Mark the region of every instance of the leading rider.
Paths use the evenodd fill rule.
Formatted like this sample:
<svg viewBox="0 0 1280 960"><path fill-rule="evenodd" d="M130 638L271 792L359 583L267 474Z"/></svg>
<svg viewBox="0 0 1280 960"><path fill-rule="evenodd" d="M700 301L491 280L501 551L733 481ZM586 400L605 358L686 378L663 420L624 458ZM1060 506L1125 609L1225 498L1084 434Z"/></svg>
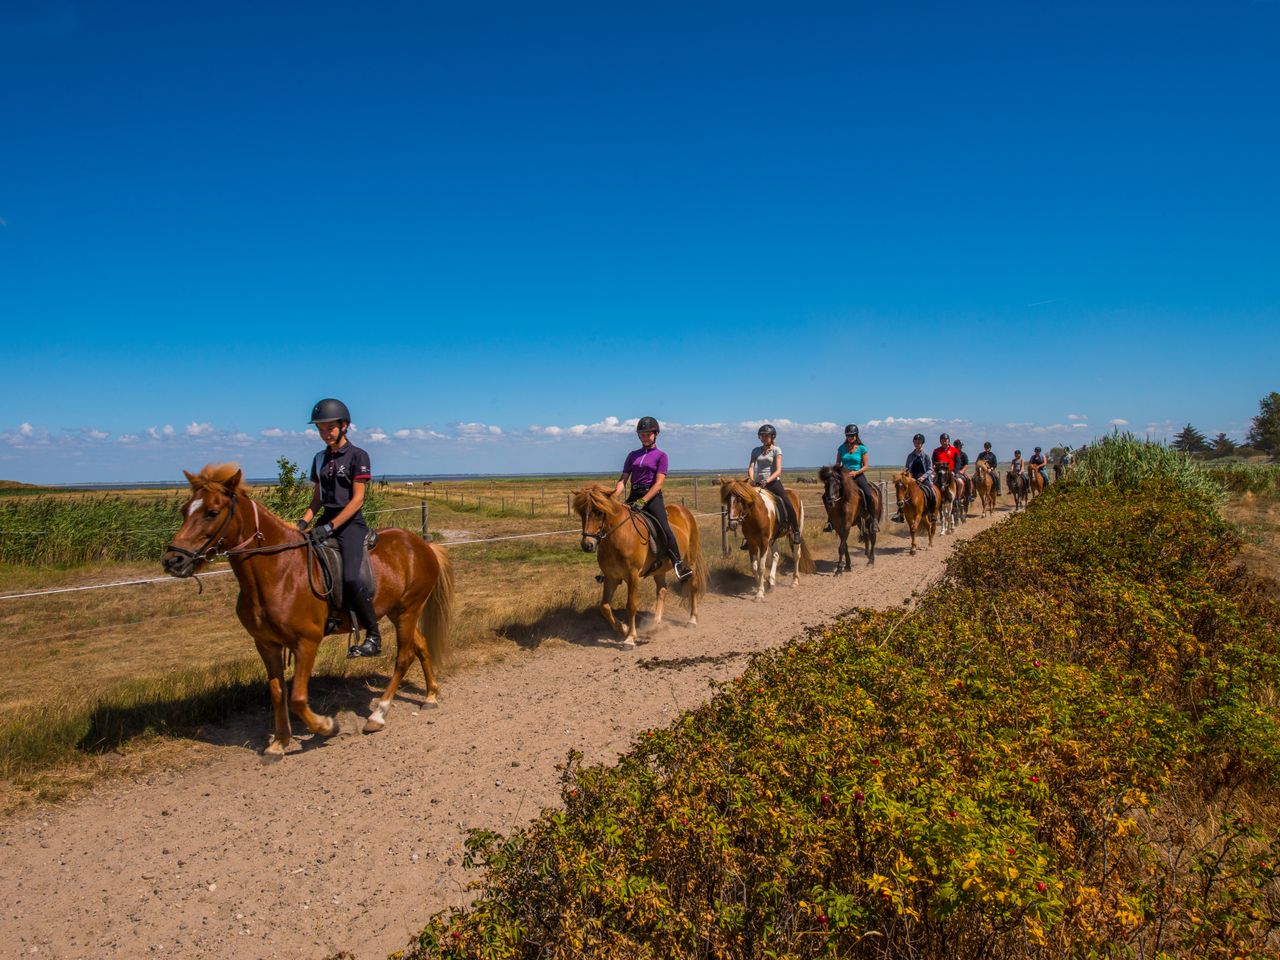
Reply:
<svg viewBox="0 0 1280 960"><path fill-rule="evenodd" d="M319 512L319 522L308 534L316 542L334 538L343 557L342 572L344 601L355 621L353 627L364 626L364 641L349 648L348 657L375 657L381 654L381 635L373 603L375 592L370 566L365 560L365 544L369 529L362 512L367 485L372 475L369 455L346 438L352 419L347 406L340 400L327 398L315 403L310 421L326 445L313 459L310 476L314 486L312 502L296 525L303 532Z"/></svg>
<svg viewBox="0 0 1280 960"><path fill-rule="evenodd" d="M795 509L780 480L782 469L782 451L776 444L777 431L773 425L766 423L758 429L760 444L752 449L748 469L748 479L757 486L767 490L776 497L786 517L792 544L799 545L802 540L802 533Z"/></svg>
<svg viewBox="0 0 1280 960"><path fill-rule="evenodd" d="M679 581L685 582L693 575L683 561L677 541L670 526L662 493L669 465L668 455L655 446L661 427L654 417L646 416L639 419L636 428L641 447L628 453L614 491L615 496L621 495L629 480L630 492L625 502L634 510L649 514L658 524L666 541L667 550L673 561L673 572Z"/></svg>

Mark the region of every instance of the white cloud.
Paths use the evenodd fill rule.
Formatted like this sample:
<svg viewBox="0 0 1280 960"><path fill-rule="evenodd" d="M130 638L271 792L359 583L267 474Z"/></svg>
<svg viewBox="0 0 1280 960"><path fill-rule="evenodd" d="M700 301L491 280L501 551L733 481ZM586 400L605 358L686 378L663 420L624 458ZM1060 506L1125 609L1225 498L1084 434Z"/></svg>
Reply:
<svg viewBox="0 0 1280 960"><path fill-rule="evenodd" d="M1114 418L1109 421L1109 425L1116 427L1125 426L1129 426L1129 421L1122 418Z"/></svg>
<svg viewBox="0 0 1280 960"><path fill-rule="evenodd" d="M772 423L782 434L824 434L838 431L839 427L834 422L826 421L808 423L798 422L785 418L761 418L740 421L736 426L737 430L753 434L758 430L759 426L765 423ZM717 423L717 427L724 426Z"/></svg>
<svg viewBox="0 0 1280 960"><path fill-rule="evenodd" d="M1067 415L1067 421L1082 421L1087 420L1087 415L1084 415L1072 413Z"/></svg>
<svg viewBox="0 0 1280 960"><path fill-rule="evenodd" d="M154 440L164 440L171 439L177 434L172 425L167 424L161 428L153 426L147 428L145 432L148 437Z"/></svg>
<svg viewBox="0 0 1280 960"><path fill-rule="evenodd" d="M394 434L395 438L403 440L407 439L424 440L445 440L450 439L445 435L429 428L422 428L404 428L397 430Z"/></svg>
<svg viewBox="0 0 1280 960"><path fill-rule="evenodd" d="M118 442L126 444L136 443L141 439L138 434L126 433L118 437Z"/></svg>
<svg viewBox="0 0 1280 960"><path fill-rule="evenodd" d="M367 442L374 443L381 443L388 442L390 438L387 433L380 428L375 427L371 429L363 439Z"/></svg>
<svg viewBox="0 0 1280 960"><path fill-rule="evenodd" d="M19 426L18 432L20 436L27 437L31 437L35 431L33 427L30 423L24 422Z"/></svg>
<svg viewBox="0 0 1280 960"><path fill-rule="evenodd" d="M92 427L85 426L78 429L78 433L85 438L90 440L99 441L107 439L111 434Z"/></svg>
<svg viewBox="0 0 1280 960"><path fill-rule="evenodd" d="M203 423L199 423L192 421L185 429L185 434L190 437L208 436L215 432L212 424L207 422Z"/></svg>

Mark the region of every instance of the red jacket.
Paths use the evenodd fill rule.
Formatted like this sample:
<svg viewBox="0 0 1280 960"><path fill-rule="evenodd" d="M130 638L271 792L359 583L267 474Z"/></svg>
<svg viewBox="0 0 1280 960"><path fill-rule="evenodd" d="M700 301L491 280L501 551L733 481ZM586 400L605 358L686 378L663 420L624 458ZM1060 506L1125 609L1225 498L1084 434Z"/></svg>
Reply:
<svg viewBox="0 0 1280 960"><path fill-rule="evenodd" d="M939 446L933 451L932 460L935 466L943 462L954 472L956 468L959 451L954 445L948 445L946 446Z"/></svg>

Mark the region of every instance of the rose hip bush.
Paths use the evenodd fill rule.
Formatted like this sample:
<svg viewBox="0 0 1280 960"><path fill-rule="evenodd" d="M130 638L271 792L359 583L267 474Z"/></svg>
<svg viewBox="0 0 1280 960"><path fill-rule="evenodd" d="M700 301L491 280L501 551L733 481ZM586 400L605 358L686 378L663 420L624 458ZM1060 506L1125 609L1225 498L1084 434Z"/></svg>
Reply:
<svg viewBox="0 0 1280 960"><path fill-rule="evenodd" d="M617 765L584 767L573 754L563 770L563 805L510 836L476 830L468 841L468 862L484 869L473 906L436 915L402 956L414 958L695 958L1110 956L1275 956L1280 919L1275 830L1277 755L1277 609L1269 591L1237 569L1238 540L1206 500L1157 480L1126 491L1062 484L1020 515L957 548L946 577L910 612L864 612L754 659L745 675L669 728L647 732Z"/></svg>

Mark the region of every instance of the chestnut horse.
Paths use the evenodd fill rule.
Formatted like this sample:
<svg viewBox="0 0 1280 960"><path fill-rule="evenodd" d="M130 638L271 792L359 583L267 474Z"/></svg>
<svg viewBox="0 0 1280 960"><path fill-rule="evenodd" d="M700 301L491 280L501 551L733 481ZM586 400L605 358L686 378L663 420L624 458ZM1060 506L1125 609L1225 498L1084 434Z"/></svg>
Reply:
<svg viewBox="0 0 1280 960"><path fill-rule="evenodd" d="M192 493L182 508L183 524L161 557L164 570L174 577L187 578L217 556L226 556L239 584L237 616L253 638L266 668L274 716L274 729L264 753L283 756L291 738L285 691L285 651L292 653L296 663L287 704L315 735L330 736L337 732L336 719L313 713L308 704L308 684L330 609L322 587L322 574L308 539L253 499L241 485L243 475L235 464L207 465L198 476L186 473ZM384 529L370 557L376 580L375 612L392 620L396 627L397 651L393 675L363 728L366 733L383 729L393 697L415 657L424 673L428 703L436 703L439 690L435 673L451 652L449 632L454 584L451 562L442 549L403 529Z"/></svg>
<svg viewBox="0 0 1280 960"><path fill-rule="evenodd" d="M857 523L860 533L859 537L870 565L875 563L876 532L871 522L873 516L878 522L884 518L879 487L872 487L873 504L868 505L859 487L842 465L835 466L827 465L820 468L819 475L825 486L824 503L828 518L839 539L835 575L839 576L845 570L851 570L851 563L847 540L851 526Z"/></svg>
<svg viewBox="0 0 1280 960"><path fill-rule="evenodd" d="M935 514L928 510L926 495L919 482L905 470L894 477L894 483L897 501L903 518L907 525L911 539L910 556L916 553L916 531L923 525L928 532L928 545L932 547L936 526Z"/></svg>
<svg viewBox="0 0 1280 960"><path fill-rule="evenodd" d="M1010 469L1006 477L1008 489L1014 500L1014 512L1025 510L1029 499L1030 483L1026 470L1016 473Z"/></svg>
<svg viewBox="0 0 1280 960"><path fill-rule="evenodd" d="M574 492L573 505L582 520L581 548L584 552L595 553L603 576L603 592L600 610L603 617L622 638L623 646L634 647L637 635L636 621L641 577L652 576L658 591L653 622L662 622L667 585L666 579L673 566L667 551L657 548L643 519L616 498L612 485L593 484ZM701 551L699 529L691 512L680 504L667 504L668 518L682 556L693 574L687 585L686 604L690 612L689 625L697 626L698 597L707 590L706 566ZM616 619L611 604L614 593L621 582L627 583L627 624L625 628Z"/></svg>
<svg viewBox="0 0 1280 960"><path fill-rule="evenodd" d="M995 479L990 467L985 461L978 461L976 466L974 482L978 497L981 504L981 518L994 513L996 508Z"/></svg>
<svg viewBox="0 0 1280 960"><path fill-rule="evenodd" d="M935 463L934 468L934 486L938 500L938 522L943 536L954 530L956 523L955 507L958 496L958 486L953 470L945 463Z"/></svg>
<svg viewBox="0 0 1280 960"><path fill-rule="evenodd" d="M1033 499L1043 493L1046 487L1046 475L1042 473L1040 468L1033 466L1029 472L1029 478L1030 498Z"/></svg>
<svg viewBox="0 0 1280 960"><path fill-rule="evenodd" d="M740 525L745 538L753 569L757 575L756 599L764 599L766 577L771 588L776 585L776 573L780 555L776 542L784 533L785 512L772 493L755 485L748 480L721 479L721 502L725 506L729 530L735 530ZM817 572L808 547L801 538L801 543L792 545L794 566L792 586L798 585L801 573L811 575ZM804 524L803 505L794 491L787 491L802 531Z"/></svg>

